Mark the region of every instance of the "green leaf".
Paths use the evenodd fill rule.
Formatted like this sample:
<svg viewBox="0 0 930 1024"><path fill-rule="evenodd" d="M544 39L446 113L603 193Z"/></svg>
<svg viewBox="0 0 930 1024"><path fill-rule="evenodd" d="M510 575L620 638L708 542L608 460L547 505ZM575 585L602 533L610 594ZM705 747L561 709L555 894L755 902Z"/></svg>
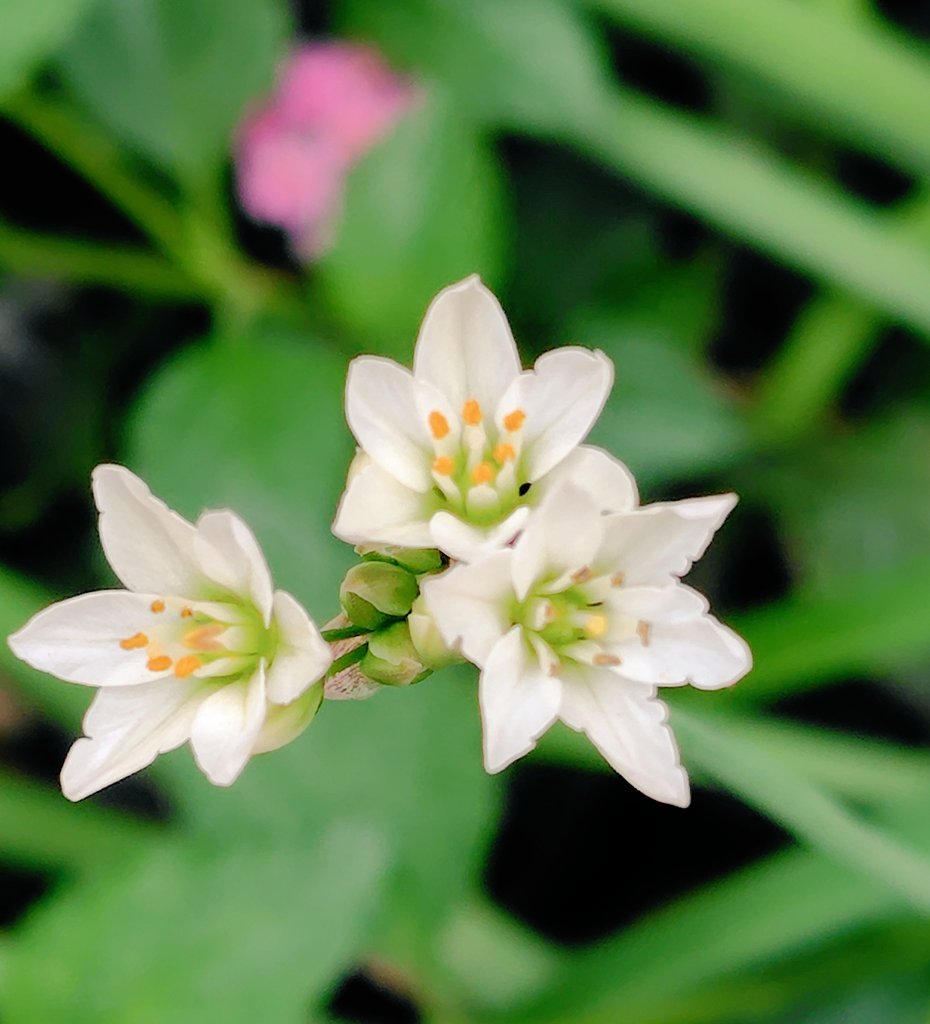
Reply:
<svg viewBox="0 0 930 1024"><path fill-rule="evenodd" d="M37 64L51 55L65 42L90 0L44 0L40 4L27 0L5 0L0 9L0 94L10 92L24 80Z"/></svg>
<svg viewBox="0 0 930 1024"><path fill-rule="evenodd" d="M187 179L197 178L225 157L231 144L233 128L249 100L271 86L275 65L282 52L288 28L284 5L276 0L199 0L195 4L177 0L97 0L61 57L61 69L69 85L103 122L130 144Z"/></svg>
<svg viewBox="0 0 930 1024"><path fill-rule="evenodd" d="M95 882L74 886L32 913L10 953L1 1003L5 1019L13 1024L126 1024L159 1024L171 1020L252 1024L256 1021L297 1021L319 1000L360 949L376 907L387 861L384 841L377 831L351 822L332 824L318 842L288 849L243 834L237 842L201 846L180 842L155 846Z"/></svg>
<svg viewBox="0 0 930 1024"><path fill-rule="evenodd" d="M407 359L426 305L440 288L472 273L480 273L492 286L499 281L503 265L504 209L500 174L485 142L461 120L436 88L402 119L389 137L363 160L350 176L343 217L335 245L316 265L318 292L347 330L365 339L366 346Z"/></svg>

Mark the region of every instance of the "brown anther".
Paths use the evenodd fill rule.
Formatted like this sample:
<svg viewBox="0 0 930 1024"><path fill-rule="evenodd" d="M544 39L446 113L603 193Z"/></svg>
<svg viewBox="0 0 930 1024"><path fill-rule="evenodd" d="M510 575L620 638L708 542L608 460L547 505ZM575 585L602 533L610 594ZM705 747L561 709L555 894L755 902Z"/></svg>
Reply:
<svg viewBox="0 0 930 1024"><path fill-rule="evenodd" d="M150 608L152 612L157 614L165 611L166 606L164 601L160 599L156 599L151 603Z"/></svg>
<svg viewBox="0 0 930 1024"><path fill-rule="evenodd" d="M444 415L436 409L429 414L428 421L429 426L432 436L437 440L441 440L449 434L450 429L448 421Z"/></svg>
<svg viewBox="0 0 930 1024"><path fill-rule="evenodd" d="M482 419L482 413L481 408L477 400L473 399L468 399L464 404L462 411L462 418L465 424L472 426L476 426L480 424Z"/></svg>
<svg viewBox="0 0 930 1024"><path fill-rule="evenodd" d="M126 639L120 640L120 646L123 650L127 650L139 649L147 647L149 643L149 639L146 634L140 632Z"/></svg>
<svg viewBox="0 0 930 1024"><path fill-rule="evenodd" d="M188 678L201 664L201 659L194 655L185 655L176 662L174 668L174 673L177 678Z"/></svg>
<svg viewBox="0 0 930 1024"><path fill-rule="evenodd" d="M435 459L432 467L434 472L440 475L447 476L451 475L454 470L454 462L452 458L448 456L440 456Z"/></svg>
<svg viewBox="0 0 930 1024"><path fill-rule="evenodd" d="M636 631L644 647L645 646L649 646L651 635L651 624L642 620L637 623Z"/></svg>
<svg viewBox="0 0 930 1024"><path fill-rule="evenodd" d="M196 627L185 634L182 638L182 644L189 649L201 651L223 651L223 646L216 639L225 631L226 627L220 624L210 624Z"/></svg>
<svg viewBox="0 0 930 1024"><path fill-rule="evenodd" d="M481 462L473 469L471 474L473 482L477 485L490 483L495 473L489 463L485 462Z"/></svg>
<svg viewBox="0 0 930 1024"><path fill-rule="evenodd" d="M521 428L526 418L526 413L521 409L516 409L504 416L503 423L505 428L511 432L516 432Z"/></svg>
<svg viewBox="0 0 930 1024"><path fill-rule="evenodd" d="M172 660L168 655L161 655L150 658L145 666L149 671L156 672L166 671L171 668Z"/></svg>
<svg viewBox="0 0 930 1024"><path fill-rule="evenodd" d="M610 585L613 587L618 587L622 586L625 580L625 574L622 572L615 572L610 578Z"/></svg>
<svg viewBox="0 0 930 1024"><path fill-rule="evenodd" d="M583 566L571 574L571 579L573 583L580 584L590 579L592 575L591 568L587 566Z"/></svg>
<svg viewBox="0 0 930 1024"><path fill-rule="evenodd" d="M592 662L595 666L617 666L621 664L621 660L618 656L606 653L598 653L593 657Z"/></svg>
<svg viewBox="0 0 930 1024"><path fill-rule="evenodd" d="M183 607L179 615L183 618L188 618L192 617L194 613L192 609L188 607Z"/></svg>
<svg viewBox="0 0 930 1024"><path fill-rule="evenodd" d="M513 461L516 455L514 448L509 444L503 442L496 445L493 451L493 456L496 462L501 465L508 461Z"/></svg>

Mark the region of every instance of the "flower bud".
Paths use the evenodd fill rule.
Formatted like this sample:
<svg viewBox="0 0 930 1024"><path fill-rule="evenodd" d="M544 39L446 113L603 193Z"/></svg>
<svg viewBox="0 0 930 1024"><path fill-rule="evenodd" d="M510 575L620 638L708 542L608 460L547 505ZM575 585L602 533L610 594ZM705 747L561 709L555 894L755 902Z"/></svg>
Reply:
<svg viewBox="0 0 930 1024"><path fill-rule="evenodd" d="M363 544L356 547L356 552L366 560L390 562L399 565L417 575L437 571L443 566L441 552L432 548L408 548L391 545Z"/></svg>
<svg viewBox="0 0 930 1024"><path fill-rule="evenodd" d="M368 650L360 664L362 672L369 678L384 685L399 686L406 686L419 681L432 672L423 665L412 642L406 622L397 622L372 634L368 640Z"/></svg>
<svg viewBox="0 0 930 1024"><path fill-rule="evenodd" d="M385 562L372 561L359 564L350 568L340 587L340 601L345 612L351 622L366 629L376 629L392 619L401 618L407 615L419 591L415 577L401 566Z"/></svg>
<svg viewBox="0 0 930 1024"><path fill-rule="evenodd" d="M431 669L435 670L463 660L459 655L451 650L445 642L429 610L424 598L421 594L413 603L407 622L412 642L421 661Z"/></svg>

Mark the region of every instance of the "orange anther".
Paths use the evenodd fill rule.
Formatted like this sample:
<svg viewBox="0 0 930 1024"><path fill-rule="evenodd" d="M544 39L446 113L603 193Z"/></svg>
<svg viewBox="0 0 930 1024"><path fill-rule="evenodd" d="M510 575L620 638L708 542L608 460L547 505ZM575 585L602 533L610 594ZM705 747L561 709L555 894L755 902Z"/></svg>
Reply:
<svg viewBox="0 0 930 1024"><path fill-rule="evenodd" d="M150 608L153 613L160 613L164 612L166 606L164 600L157 599L151 603Z"/></svg>
<svg viewBox="0 0 930 1024"><path fill-rule="evenodd" d="M482 413L479 403L474 399L468 399L464 404L462 412L462 419L467 425L476 426L480 424L482 419Z"/></svg>
<svg viewBox="0 0 930 1024"><path fill-rule="evenodd" d="M161 655L149 659L146 666L149 671L156 672L164 671L170 668L172 664L171 658L166 655Z"/></svg>
<svg viewBox="0 0 930 1024"><path fill-rule="evenodd" d="M643 646L649 646L651 638L651 624L645 621L639 621L636 630Z"/></svg>
<svg viewBox="0 0 930 1024"><path fill-rule="evenodd" d="M518 431L522 426L526 418L526 413L521 409L516 409L506 415L503 420L504 425L507 430L511 432Z"/></svg>
<svg viewBox="0 0 930 1024"><path fill-rule="evenodd" d="M450 430L449 424L445 416L436 409L429 414L428 420L430 431L435 439L440 440L447 436Z"/></svg>
<svg viewBox="0 0 930 1024"><path fill-rule="evenodd" d="M140 632L126 639L120 640L120 647L124 650L130 650L144 648L148 646L149 640L145 634Z"/></svg>
<svg viewBox="0 0 930 1024"><path fill-rule="evenodd" d="M436 474L447 476L452 474L454 470L454 462L452 458L447 456L441 456L436 458L433 464L433 470Z"/></svg>
<svg viewBox="0 0 930 1024"><path fill-rule="evenodd" d="M200 659L194 655L185 655L179 659L175 664L174 673L177 678L188 678L201 664Z"/></svg>
<svg viewBox="0 0 930 1024"><path fill-rule="evenodd" d="M480 462L473 470L471 475L475 484L487 484L493 479L494 473L492 467L486 462Z"/></svg>
<svg viewBox="0 0 930 1024"><path fill-rule="evenodd" d="M183 618L189 618L193 616L193 610L188 607L183 607L179 615Z"/></svg>
<svg viewBox="0 0 930 1024"><path fill-rule="evenodd" d="M184 635L182 639L182 644L192 650L207 651L218 651L223 650L223 646L216 639L225 631L226 627L220 624L210 624L194 628Z"/></svg>
<svg viewBox="0 0 930 1024"><path fill-rule="evenodd" d="M502 466L506 461L511 461L515 459L515 450L510 444L504 443L500 443L495 446L493 453L494 459Z"/></svg>

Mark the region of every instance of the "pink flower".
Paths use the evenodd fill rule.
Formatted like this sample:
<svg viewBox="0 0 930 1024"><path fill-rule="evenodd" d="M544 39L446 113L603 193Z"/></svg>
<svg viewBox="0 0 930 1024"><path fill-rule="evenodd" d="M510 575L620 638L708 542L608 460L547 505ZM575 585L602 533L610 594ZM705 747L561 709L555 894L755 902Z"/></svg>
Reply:
<svg viewBox="0 0 930 1024"><path fill-rule="evenodd" d="M350 42L303 43L290 57L280 72L277 89L267 103L247 116L240 129L236 160L239 196L244 209L255 220L279 226L289 234L295 250L306 259L318 255L330 244L340 208L345 179L352 166L373 146L385 136L416 99L413 85L393 73L375 50Z"/></svg>

